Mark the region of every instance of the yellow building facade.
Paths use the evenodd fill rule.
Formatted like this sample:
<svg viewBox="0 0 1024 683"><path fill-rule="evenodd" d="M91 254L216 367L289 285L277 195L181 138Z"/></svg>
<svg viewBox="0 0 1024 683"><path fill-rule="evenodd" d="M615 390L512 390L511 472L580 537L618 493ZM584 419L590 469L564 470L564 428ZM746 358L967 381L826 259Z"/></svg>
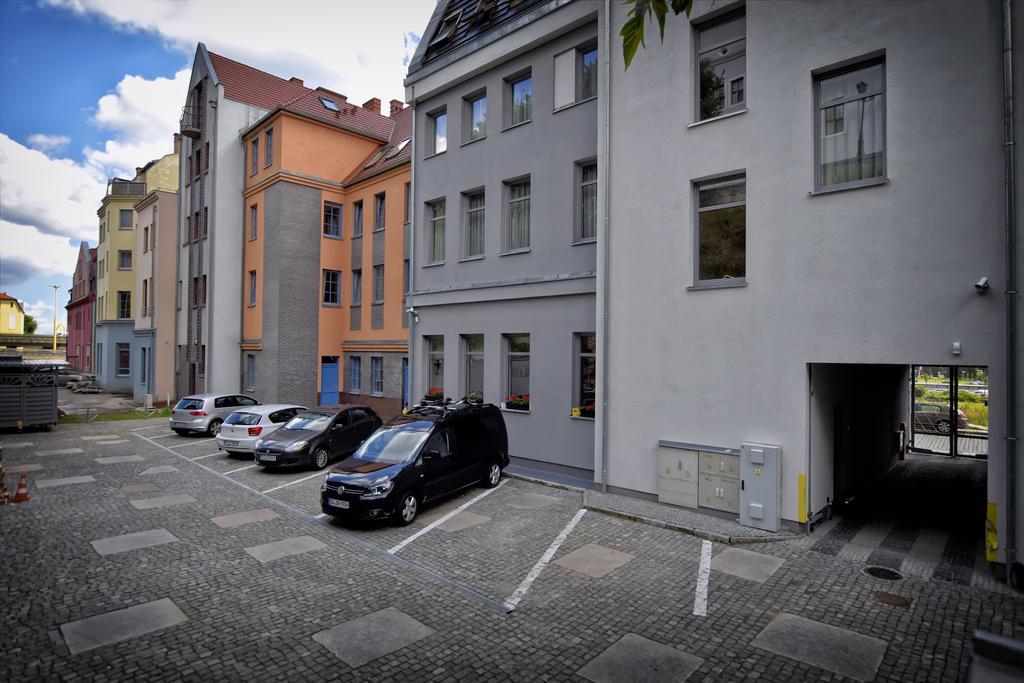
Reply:
<svg viewBox="0 0 1024 683"><path fill-rule="evenodd" d="M0 334L24 334L24 311L20 302L15 298L4 293L0 293Z"/></svg>

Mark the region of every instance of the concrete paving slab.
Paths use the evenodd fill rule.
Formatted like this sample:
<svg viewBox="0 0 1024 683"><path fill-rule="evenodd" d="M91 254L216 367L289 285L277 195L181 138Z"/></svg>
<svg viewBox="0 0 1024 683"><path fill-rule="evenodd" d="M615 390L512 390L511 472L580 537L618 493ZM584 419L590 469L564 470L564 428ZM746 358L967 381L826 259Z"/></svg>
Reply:
<svg viewBox="0 0 1024 683"><path fill-rule="evenodd" d="M786 561L776 557L739 548L727 548L712 558L711 569L752 581L762 583L772 576Z"/></svg>
<svg viewBox="0 0 1024 683"><path fill-rule="evenodd" d="M684 681L702 665L703 659L671 647L628 632L621 638L588 663L576 673L580 676L596 683L616 683L629 680L640 680L651 683Z"/></svg>
<svg viewBox="0 0 1024 683"><path fill-rule="evenodd" d="M95 540L90 542L94 549L101 555L110 555L179 541L179 539L167 530L162 528L132 533Z"/></svg>
<svg viewBox="0 0 1024 683"><path fill-rule="evenodd" d="M537 509L546 507L557 503L559 499L555 497L532 493L523 493L510 496L507 504L511 507L521 509Z"/></svg>
<svg viewBox="0 0 1024 683"><path fill-rule="evenodd" d="M40 456L57 455L79 454L84 452L81 448L66 448L64 449L57 449L36 451L36 455Z"/></svg>
<svg viewBox="0 0 1024 683"><path fill-rule="evenodd" d="M244 551L262 563L265 563L285 557L304 553L325 548L326 544L311 536L298 536L252 547L245 548Z"/></svg>
<svg viewBox="0 0 1024 683"><path fill-rule="evenodd" d="M887 647L885 641L845 629L781 612L764 628L752 642L755 647L861 681L869 681L874 679Z"/></svg>
<svg viewBox="0 0 1024 683"><path fill-rule="evenodd" d="M23 442L10 442L12 443L4 442L0 443L0 446L5 449L10 449L30 447L34 445L34 442L28 441Z"/></svg>
<svg viewBox="0 0 1024 683"><path fill-rule="evenodd" d="M90 441L108 440L119 439L119 435L115 434L103 434L101 435L88 435L79 437L83 440Z"/></svg>
<svg viewBox="0 0 1024 683"><path fill-rule="evenodd" d="M29 472L40 471L44 469L44 466L39 464L23 464L5 467L5 472L10 473L25 473Z"/></svg>
<svg viewBox="0 0 1024 683"><path fill-rule="evenodd" d="M169 598L158 600L66 623L59 626L70 653L74 654L133 638L185 622L188 618Z"/></svg>
<svg viewBox="0 0 1024 683"><path fill-rule="evenodd" d="M433 634L434 630L399 610L391 607L366 615L314 634L313 639L352 668L357 668L373 660L396 651L421 640Z"/></svg>
<svg viewBox="0 0 1024 683"><path fill-rule="evenodd" d="M453 532L472 527L490 521L491 517L467 511L462 511L438 526L438 529L448 532Z"/></svg>
<svg viewBox="0 0 1024 683"><path fill-rule="evenodd" d="M95 461L101 464L112 464L130 462L140 462L144 460L143 457L136 455L129 455L127 456L111 456L96 458Z"/></svg>
<svg viewBox="0 0 1024 683"><path fill-rule="evenodd" d="M128 494L135 493L156 492L161 490L158 486L151 484L135 484L121 487L121 492Z"/></svg>
<svg viewBox="0 0 1024 683"><path fill-rule="evenodd" d="M165 473L178 472L178 468L170 465L166 465L162 466L158 466L150 468L140 473L140 475L145 475Z"/></svg>
<svg viewBox="0 0 1024 683"><path fill-rule="evenodd" d="M222 528L230 528L247 524L271 520L279 517L279 514L266 508L214 517L210 521Z"/></svg>
<svg viewBox="0 0 1024 683"><path fill-rule="evenodd" d="M634 555L591 543L569 553L558 560L554 563L591 577L598 578L606 575L634 559Z"/></svg>
<svg viewBox="0 0 1024 683"><path fill-rule="evenodd" d="M36 488L42 489L69 485L93 482L96 480L91 476L75 476L71 477L50 479L42 479L36 480L35 484Z"/></svg>
<svg viewBox="0 0 1024 683"><path fill-rule="evenodd" d="M139 510L152 509L181 504L196 502L196 499L188 495L181 494L144 499L138 499L129 501L132 506Z"/></svg>

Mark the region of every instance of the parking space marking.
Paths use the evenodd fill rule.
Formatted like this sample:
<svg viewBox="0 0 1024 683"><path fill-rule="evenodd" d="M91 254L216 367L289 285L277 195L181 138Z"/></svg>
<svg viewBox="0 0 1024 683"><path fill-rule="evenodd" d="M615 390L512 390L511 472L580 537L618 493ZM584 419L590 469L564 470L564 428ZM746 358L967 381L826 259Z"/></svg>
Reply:
<svg viewBox="0 0 1024 683"><path fill-rule="evenodd" d="M129 430L133 432L139 431L157 428L163 427L166 428L166 424L158 424L160 425L155 425L143 427L135 428Z"/></svg>
<svg viewBox="0 0 1024 683"><path fill-rule="evenodd" d="M221 450L216 452L212 453L192 458L189 459L191 460L197 460L215 456L221 454Z"/></svg>
<svg viewBox="0 0 1024 683"><path fill-rule="evenodd" d="M203 439L196 441L192 441L188 443L179 444L168 448L178 448L196 445L207 442L215 440L215 437L210 437L212 438Z"/></svg>
<svg viewBox="0 0 1024 683"><path fill-rule="evenodd" d="M551 544L521 583L512 596L505 601L506 607L510 610L515 610L532 584L551 560L556 552L588 510L584 508L579 510Z"/></svg>
<svg viewBox="0 0 1024 683"><path fill-rule="evenodd" d="M227 475L257 467L259 465L254 464L251 465L235 469L222 473Z"/></svg>
<svg viewBox="0 0 1024 683"><path fill-rule="evenodd" d="M169 432L171 433L163 434L151 437L142 437L149 439L155 439L164 438L172 436L181 436L174 432ZM141 434L136 436L142 436Z"/></svg>
<svg viewBox="0 0 1024 683"><path fill-rule="evenodd" d="M499 489L504 484L504 480L499 485L494 488L485 491L443 516L434 521L388 550L389 553L395 554L403 548L421 536L445 522L474 503Z"/></svg>
<svg viewBox="0 0 1024 683"><path fill-rule="evenodd" d="M265 490L261 492L266 494L297 483L303 482L318 476L322 476L326 477L326 472L319 471L311 475Z"/></svg>
<svg viewBox="0 0 1024 683"><path fill-rule="evenodd" d="M19 448L30 447L34 446L34 442L28 441L26 442L0 443L0 446L10 449Z"/></svg>
<svg viewBox="0 0 1024 683"><path fill-rule="evenodd" d="M702 543L701 552L694 603L693 614L696 616L707 616L707 596L710 571L712 544L710 541L704 540Z"/></svg>

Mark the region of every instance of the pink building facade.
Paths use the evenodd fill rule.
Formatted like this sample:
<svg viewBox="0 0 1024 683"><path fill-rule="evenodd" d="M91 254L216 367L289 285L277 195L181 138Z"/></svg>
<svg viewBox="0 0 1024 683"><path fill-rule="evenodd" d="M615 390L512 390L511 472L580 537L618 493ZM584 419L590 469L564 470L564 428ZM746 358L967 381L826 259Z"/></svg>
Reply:
<svg viewBox="0 0 1024 683"><path fill-rule="evenodd" d="M66 359L72 369L84 372L93 372L93 314L96 291L96 248L88 248L88 243L83 241L80 246L69 302L66 306L67 314L67 338Z"/></svg>

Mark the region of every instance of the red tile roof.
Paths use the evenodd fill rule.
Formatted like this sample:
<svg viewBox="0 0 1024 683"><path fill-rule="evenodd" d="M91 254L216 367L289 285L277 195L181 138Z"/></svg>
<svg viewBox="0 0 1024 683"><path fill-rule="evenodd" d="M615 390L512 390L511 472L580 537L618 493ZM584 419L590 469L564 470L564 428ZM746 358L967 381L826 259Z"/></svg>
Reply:
<svg viewBox="0 0 1024 683"><path fill-rule="evenodd" d="M276 76L209 51L208 53L218 81L225 88L225 97L269 110L282 109L323 121L381 141L389 140L394 127L394 120L373 112L347 102L345 96L325 88L315 89L307 88L303 84ZM337 112L327 109L321 101L321 97L332 100L338 108Z"/></svg>
<svg viewBox="0 0 1024 683"><path fill-rule="evenodd" d="M387 144L375 151L359 164L354 172L343 182L343 186L349 186L386 171L410 162L412 146L411 141L412 107L406 107L389 120L393 121L393 127ZM408 141L400 151L392 157L387 158L388 153L400 146L403 141ZM367 166L368 162L376 157L375 163Z"/></svg>
<svg viewBox="0 0 1024 683"><path fill-rule="evenodd" d="M8 300L17 301L17 299L5 293L0 292L0 300Z"/></svg>

